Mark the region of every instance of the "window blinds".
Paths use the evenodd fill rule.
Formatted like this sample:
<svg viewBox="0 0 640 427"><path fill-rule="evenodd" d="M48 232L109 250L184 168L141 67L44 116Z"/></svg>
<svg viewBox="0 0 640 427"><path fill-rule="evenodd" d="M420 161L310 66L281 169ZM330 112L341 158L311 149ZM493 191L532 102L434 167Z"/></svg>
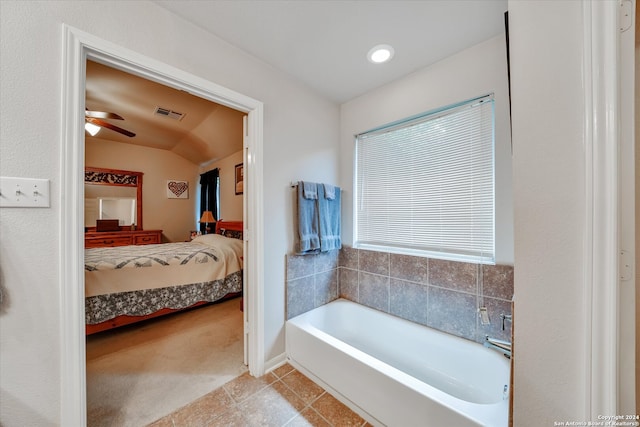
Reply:
<svg viewBox="0 0 640 427"><path fill-rule="evenodd" d="M440 258L488 263L494 263L494 103L492 95L414 119L359 135L356 140L355 231L355 247L429 256Z"/></svg>

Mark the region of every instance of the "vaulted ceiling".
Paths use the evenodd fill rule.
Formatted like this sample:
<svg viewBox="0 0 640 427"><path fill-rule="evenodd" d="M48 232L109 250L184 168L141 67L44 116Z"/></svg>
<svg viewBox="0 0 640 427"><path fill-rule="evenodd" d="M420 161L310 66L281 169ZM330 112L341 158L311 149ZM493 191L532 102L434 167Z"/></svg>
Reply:
<svg viewBox="0 0 640 427"><path fill-rule="evenodd" d="M227 107L198 97L107 66L93 61L87 61L86 96L85 104L88 110L116 113L125 120L104 119L109 123L135 133L137 136L131 138L108 129L103 129L94 137L85 132L86 138L97 138L167 150L185 158L196 164L202 164L212 160L224 158L242 149L242 121L245 114ZM158 108L169 111L168 115L157 113ZM176 113L183 114L180 118Z"/></svg>

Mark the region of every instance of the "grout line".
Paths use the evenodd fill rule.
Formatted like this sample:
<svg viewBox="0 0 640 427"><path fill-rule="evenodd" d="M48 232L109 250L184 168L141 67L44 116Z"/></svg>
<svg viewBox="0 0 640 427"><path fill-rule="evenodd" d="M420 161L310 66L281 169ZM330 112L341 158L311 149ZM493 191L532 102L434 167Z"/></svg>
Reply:
<svg viewBox="0 0 640 427"><path fill-rule="evenodd" d="M313 405L315 403L323 396L326 394L331 394L327 391L323 389L323 392L319 395L313 400L309 403L308 407L317 414L320 418L326 422L329 426L334 427L334 424L333 424L320 413Z"/></svg>
<svg viewBox="0 0 640 427"><path fill-rule="evenodd" d="M284 427L292 422L296 418L300 416L306 409L310 409L317 413L323 420L327 421L328 424L331 425L321 414L312 407L313 402L317 401L320 397L326 393L326 390L322 389L323 391L314 399L307 403L304 398L297 393L294 389L284 382L279 380L281 384L291 392L298 398L306 404L301 410L297 411L296 415L282 425ZM297 370L293 369L293 370L289 372L285 375L281 378L283 378L287 376Z"/></svg>
<svg viewBox="0 0 640 427"><path fill-rule="evenodd" d="M312 406L310 406L310 409L316 413L320 419L324 420L329 426L334 427L335 427L334 424L333 424L328 420L318 411ZM325 393L327 393L326 390Z"/></svg>
<svg viewBox="0 0 640 427"><path fill-rule="evenodd" d="M297 371L293 366L292 369L282 376L278 376L274 372L273 375L276 379L265 386L253 392L244 399L240 401L234 399L229 390L225 387L227 383L208 393L216 392L220 387L230 399L232 403L226 410L209 421L214 421L230 411L233 410L239 411L243 419L248 422L244 415L240 410L239 405L254 397L268 387L272 387L278 382L304 403L304 406L293 416L280 426L284 427L292 423L296 418L301 416L304 411L309 410L332 427L336 427L313 406L317 402L329 392L314 382L312 383L316 385L322 390L320 394L308 402L298 393L291 387L282 380L286 376L290 375L294 372L298 372L304 376L301 372ZM173 427L177 427L173 415L179 411L179 409L167 415ZM363 427L368 423L364 418L363 422L358 426ZM189 406L190 404L185 405Z"/></svg>

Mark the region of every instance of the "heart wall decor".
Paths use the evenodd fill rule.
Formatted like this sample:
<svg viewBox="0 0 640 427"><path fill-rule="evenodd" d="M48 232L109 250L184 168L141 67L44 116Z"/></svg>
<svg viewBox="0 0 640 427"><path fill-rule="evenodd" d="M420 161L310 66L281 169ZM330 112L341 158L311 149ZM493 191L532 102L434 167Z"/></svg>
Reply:
<svg viewBox="0 0 640 427"><path fill-rule="evenodd" d="M189 186L188 181L167 180L167 198L185 199L189 198L188 194L188 190Z"/></svg>

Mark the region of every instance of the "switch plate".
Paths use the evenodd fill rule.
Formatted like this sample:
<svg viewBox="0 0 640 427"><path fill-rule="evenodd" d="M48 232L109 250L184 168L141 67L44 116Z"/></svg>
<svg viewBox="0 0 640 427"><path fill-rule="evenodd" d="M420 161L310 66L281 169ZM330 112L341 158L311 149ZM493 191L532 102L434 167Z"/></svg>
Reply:
<svg viewBox="0 0 640 427"><path fill-rule="evenodd" d="M24 178L6 177L0 177L0 207L50 207L50 200L49 179Z"/></svg>

